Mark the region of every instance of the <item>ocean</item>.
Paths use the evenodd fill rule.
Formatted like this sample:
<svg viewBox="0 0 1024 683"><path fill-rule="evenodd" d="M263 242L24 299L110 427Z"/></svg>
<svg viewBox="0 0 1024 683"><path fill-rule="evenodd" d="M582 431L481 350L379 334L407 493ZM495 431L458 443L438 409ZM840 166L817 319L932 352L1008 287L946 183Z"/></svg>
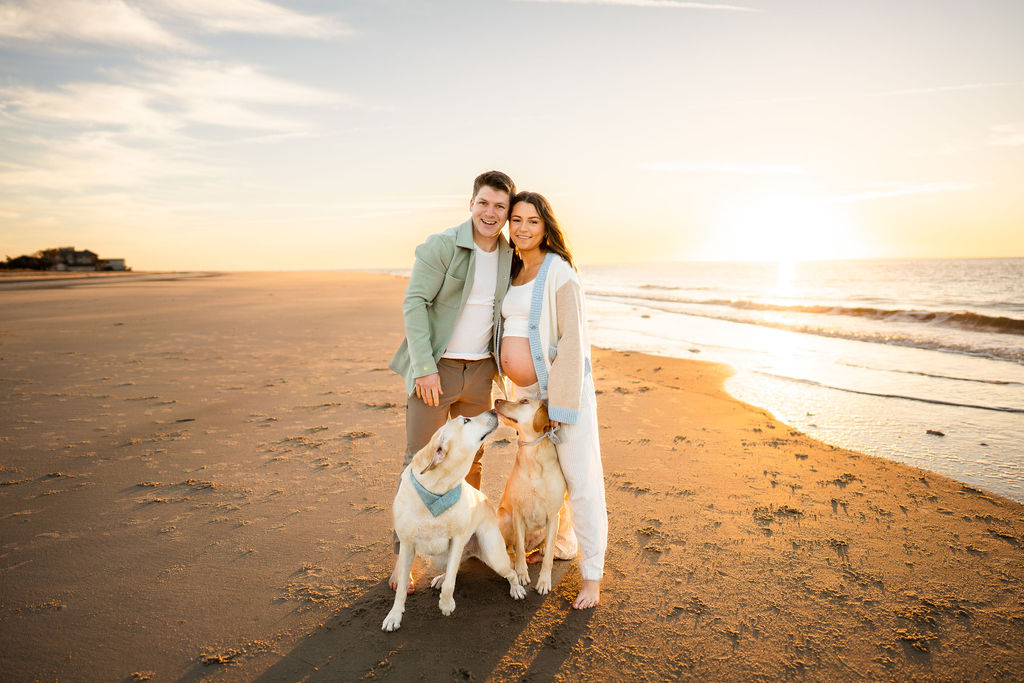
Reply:
<svg viewBox="0 0 1024 683"><path fill-rule="evenodd" d="M682 263L581 267L592 344L607 348L727 363L737 371L725 388L738 399L765 409L787 424L825 442L919 467L1024 503L1024 259L881 260L775 263Z"/></svg>

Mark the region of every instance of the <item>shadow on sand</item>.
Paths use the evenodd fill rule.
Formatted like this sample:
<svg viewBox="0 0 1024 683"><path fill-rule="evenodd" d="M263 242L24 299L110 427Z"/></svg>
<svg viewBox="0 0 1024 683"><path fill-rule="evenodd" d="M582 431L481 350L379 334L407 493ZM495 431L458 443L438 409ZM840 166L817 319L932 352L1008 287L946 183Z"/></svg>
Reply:
<svg viewBox="0 0 1024 683"><path fill-rule="evenodd" d="M552 578L555 585L551 593L540 597L531 586L524 600L515 601L509 596L507 582L477 560L468 560L461 568L455 590L456 612L445 618L437 607L439 592L426 587L428 577L418 576L418 590L408 598L401 628L392 634L381 631L381 623L393 604L393 594L384 580L338 611L266 669L245 672L245 678L261 681L332 681L370 679L425 680L551 679L574 649L585 647L582 638L593 611L575 611L570 604L581 586L578 571L571 562L555 562ZM197 680L213 672L200 664L182 680ZM531 565L531 576L534 583L540 567Z"/></svg>

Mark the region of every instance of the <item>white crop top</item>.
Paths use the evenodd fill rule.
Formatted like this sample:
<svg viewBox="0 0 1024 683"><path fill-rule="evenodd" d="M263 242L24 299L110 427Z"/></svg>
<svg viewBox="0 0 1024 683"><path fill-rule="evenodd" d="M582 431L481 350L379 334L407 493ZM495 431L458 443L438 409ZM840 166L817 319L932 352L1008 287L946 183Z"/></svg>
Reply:
<svg viewBox="0 0 1024 683"><path fill-rule="evenodd" d="M503 319L503 337L528 337L528 324L534 280L522 285L516 285L510 286L503 301L501 312Z"/></svg>

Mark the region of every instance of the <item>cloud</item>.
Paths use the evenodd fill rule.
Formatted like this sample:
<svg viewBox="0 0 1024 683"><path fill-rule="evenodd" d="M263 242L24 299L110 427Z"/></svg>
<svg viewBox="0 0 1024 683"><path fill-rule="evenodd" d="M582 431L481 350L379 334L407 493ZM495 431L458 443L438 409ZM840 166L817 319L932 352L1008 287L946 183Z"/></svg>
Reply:
<svg viewBox="0 0 1024 683"><path fill-rule="evenodd" d="M17 163L5 164L0 170L0 184L8 188L30 188L68 192L100 187L137 187L159 178L174 176L191 176L210 174L212 169L188 159L186 154L174 154L167 147L151 148L126 145L119 141L114 133L99 130L57 140L35 140L36 154L30 159Z"/></svg>
<svg viewBox="0 0 1024 683"><path fill-rule="evenodd" d="M320 17L302 14L262 0L155 0L155 4L160 6L173 15L198 23L206 31L218 33L228 32L320 38L353 34L352 28L344 24Z"/></svg>
<svg viewBox="0 0 1024 683"><path fill-rule="evenodd" d="M693 110L711 109L738 106L746 107L767 105L818 102L841 102L872 98L925 95L950 92L1019 87L1024 86L1024 81L1001 81L915 88L908 88L870 92L861 91L818 95L802 95L762 98L726 100L686 104L686 108Z"/></svg>
<svg viewBox="0 0 1024 683"><path fill-rule="evenodd" d="M786 165L735 164L711 162L691 162L669 161L667 162L654 162L641 164L639 168L643 170L666 172L705 172L750 175L802 175L807 172L800 166Z"/></svg>
<svg viewBox="0 0 1024 683"><path fill-rule="evenodd" d="M522 2L529 2L553 4L608 5L625 6L645 8L697 9L722 10L752 12L760 12L760 9L742 6L708 3L686 2L671 0L518 0Z"/></svg>
<svg viewBox="0 0 1024 683"><path fill-rule="evenodd" d="M209 61L180 60L171 62L151 63L147 65L154 70L153 81L150 86L153 90L195 104L200 101L210 99L221 101L304 106L346 103L354 105L354 100L335 93L298 84L262 73L250 65Z"/></svg>
<svg viewBox="0 0 1024 683"><path fill-rule="evenodd" d="M24 86L0 88L0 97L7 120L14 125L22 124L30 128L37 122L53 122L85 127L110 127L129 130L142 135L161 135L180 127L173 116L154 107L152 92L145 87L107 83L87 83L68 83L55 90L46 91Z"/></svg>
<svg viewBox="0 0 1024 683"><path fill-rule="evenodd" d="M1003 81L999 82L992 82L972 83L956 85L901 89L866 93L865 95L871 97L880 97L898 95L913 95L970 90L1024 86L1024 81Z"/></svg>
<svg viewBox="0 0 1024 683"><path fill-rule="evenodd" d="M164 98L180 110L181 118L192 123L225 127L286 133L307 131L308 127L304 122L269 113L265 107L287 108L291 109L327 106L357 106L358 102L353 98L337 93L301 85L263 73L248 65L212 62L179 61L170 63L149 65L155 70L154 78L147 86L157 99Z"/></svg>
<svg viewBox="0 0 1024 683"><path fill-rule="evenodd" d="M151 64L140 73L120 84L96 82L68 83L54 90L42 90L25 86L0 88L0 98L5 119L14 126L31 126L33 122L57 122L85 128L115 128L138 136L164 138L191 123L237 129L291 133L307 131L309 126L302 121L268 111L269 107L292 110L319 106L359 106L355 99L341 94L298 84L263 73L248 65L205 61L178 60Z"/></svg>
<svg viewBox="0 0 1024 683"><path fill-rule="evenodd" d="M352 29L344 24L327 18L302 14L262 0L151 0L129 4L122 0L22 0L0 6L0 41L21 41L46 43L53 47L65 47L64 41L124 47L169 50L190 54L202 52L200 47L172 33L160 22L191 25L211 33L235 33L322 38L353 34Z"/></svg>
<svg viewBox="0 0 1024 683"><path fill-rule="evenodd" d="M462 194L430 194L428 195L380 195L355 198L342 202L328 202L320 201L313 203L279 202L265 202L260 205L268 209L287 210L291 216L297 211L301 211L305 216L309 213L333 216L354 212L370 215L376 213L414 212L438 209L460 209L465 205L466 196Z"/></svg>
<svg viewBox="0 0 1024 683"><path fill-rule="evenodd" d="M316 134L304 110L325 107L359 106L355 100L342 94L298 84L264 73L250 65L192 60L171 60L147 65L121 79L121 83L75 82L48 89L26 86L0 87L0 128L3 132L10 163L0 167L0 185L10 188L34 187L49 190L79 190L92 187L135 187L162 177L206 177L215 174L218 155L207 152L210 146L232 142L258 133L263 139ZM215 134L196 126L217 126Z"/></svg>
<svg viewBox="0 0 1024 683"><path fill-rule="evenodd" d="M1024 145L1024 122L1016 122L1012 123L992 126L991 131L991 136L987 144L1001 146L1019 146Z"/></svg>
<svg viewBox="0 0 1024 683"><path fill-rule="evenodd" d="M880 186L876 189L872 189L843 195L834 195L825 199L833 203L845 203L912 195L974 190L979 187L979 183L969 183L950 181L942 182L911 184L888 184Z"/></svg>
<svg viewBox="0 0 1024 683"><path fill-rule="evenodd" d="M82 42L129 47L143 47L193 52L197 49L189 43L174 36L148 17L136 7L130 6L121 0L27 0L19 4L10 4L0 7L0 39L42 42L71 39Z"/></svg>

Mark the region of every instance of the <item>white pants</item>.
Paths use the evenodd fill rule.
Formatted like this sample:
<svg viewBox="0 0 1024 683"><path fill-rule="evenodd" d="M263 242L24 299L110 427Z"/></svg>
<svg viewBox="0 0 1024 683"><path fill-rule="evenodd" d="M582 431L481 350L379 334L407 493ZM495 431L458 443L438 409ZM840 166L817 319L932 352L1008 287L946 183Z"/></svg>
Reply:
<svg viewBox="0 0 1024 683"><path fill-rule="evenodd" d="M607 546L608 524L602 463L601 459L595 393L592 375L588 374L584 379L583 393L577 423L572 425L563 423L557 434L559 441L556 445L558 460L566 481L574 526L579 545L578 561L582 578L586 580L600 580L603 575L604 562ZM522 389L509 381L513 401L524 397L541 398L538 383Z"/></svg>

